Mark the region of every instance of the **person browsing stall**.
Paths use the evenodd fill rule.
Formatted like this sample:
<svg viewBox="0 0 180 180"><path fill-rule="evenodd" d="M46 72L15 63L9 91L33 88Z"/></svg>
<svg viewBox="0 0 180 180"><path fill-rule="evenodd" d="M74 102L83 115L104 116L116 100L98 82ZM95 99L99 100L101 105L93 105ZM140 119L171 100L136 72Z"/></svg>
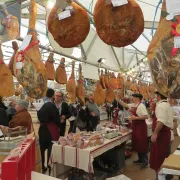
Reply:
<svg viewBox="0 0 180 180"><path fill-rule="evenodd" d="M155 94L156 94L157 103L156 104L154 113L153 118L152 116L153 122L152 127L153 133L151 137L152 145L151 144L150 163L150 168L156 171L156 176L158 180L158 172L166 157L167 158L168 157L170 153L170 149L171 143L170 144L171 138L171 129L173 129L173 122L174 116L172 107L170 107L170 105L168 102L166 97L157 91ZM168 180L172 179L172 177L167 175L166 180Z"/></svg>
<svg viewBox="0 0 180 180"><path fill-rule="evenodd" d="M138 158L140 158L136 161L134 161L134 163L139 164L141 164L141 169L147 168L148 164L148 147L147 130L147 126L145 121L148 117L148 113L144 104L141 103L143 96L140 94L133 94L133 104L127 104L123 102L120 99L119 103L124 107L129 109L131 113L131 118L130 116L129 120L132 121L132 131L133 129L132 136L132 149L138 153Z"/></svg>
<svg viewBox="0 0 180 180"><path fill-rule="evenodd" d="M66 131L66 120L70 118L71 117L71 113L70 113L68 104L65 102L64 101L64 94L61 92L56 92L55 95L55 100L54 102L59 112L60 120L60 125L61 123L60 130L60 136L64 136Z"/></svg>

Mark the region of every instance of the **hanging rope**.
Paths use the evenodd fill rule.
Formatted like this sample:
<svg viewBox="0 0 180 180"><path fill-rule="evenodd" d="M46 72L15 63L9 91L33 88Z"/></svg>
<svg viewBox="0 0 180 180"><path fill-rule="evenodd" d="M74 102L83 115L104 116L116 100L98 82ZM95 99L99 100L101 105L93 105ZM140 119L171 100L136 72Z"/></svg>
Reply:
<svg viewBox="0 0 180 180"><path fill-rule="evenodd" d="M156 7L154 18L152 25L152 31L151 32L153 37L154 33L154 26L157 13L158 9L160 5L161 3L162 5L162 0L159 0L159 2L157 6Z"/></svg>

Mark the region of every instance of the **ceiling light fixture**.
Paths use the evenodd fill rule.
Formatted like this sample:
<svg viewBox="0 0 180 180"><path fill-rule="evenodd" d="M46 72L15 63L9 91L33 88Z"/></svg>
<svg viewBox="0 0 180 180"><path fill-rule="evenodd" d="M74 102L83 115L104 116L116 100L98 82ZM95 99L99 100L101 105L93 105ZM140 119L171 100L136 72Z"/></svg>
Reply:
<svg viewBox="0 0 180 180"><path fill-rule="evenodd" d="M53 0L49 0L47 3L47 7L48 9L52 9L54 7L55 3L55 1Z"/></svg>

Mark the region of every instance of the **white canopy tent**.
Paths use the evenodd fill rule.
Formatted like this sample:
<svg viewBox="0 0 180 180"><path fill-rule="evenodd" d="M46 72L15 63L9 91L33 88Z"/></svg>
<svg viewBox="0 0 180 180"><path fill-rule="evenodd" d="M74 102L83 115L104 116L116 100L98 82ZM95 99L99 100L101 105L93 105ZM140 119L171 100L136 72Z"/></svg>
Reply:
<svg viewBox="0 0 180 180"><path fill-rule="evenodd" d="M84 76L89 78L96 79L98 78L98 73L97 69L99 65L97 61L101 58L107 59L101 68L106 68L112 71L125 73L129 74L133 71L136 76L136 72L140 72L139 78L144 81L151 82L151 78L148 65L147 52L148 47L150 42L152 38L151 31L152 24L157 4L158 4L159 0L136 0L140 6L143 12L144 16L145 24L145 28L143 33L136 42L133 43L133 44L123 48L116 48L105 44L97 35L95 28L93 24L91 24L91 29L87 38L82 44L82 45L69 50L65 49L55 53L54 57L55 61L55 66L57 67L62 56L66 57L67 72L69 76L71 72L71 68L70 63L73 59L77 61L76 66L76 71L78 68L78 61L83 62ZM41 50L42 56L42 60L46 61L49 54L48 50L52 50L52 49L47 36L47 30L45 18L46 18L46 9L42 6L42 2L48 0L35 0L38 4L38 13L36 27L37 32L39 35L40 44L44 47ZM18 42L20 46L22 39L26 36L28 28L29 16L29 0L23 2L22 5L21 33ZM11 42L3 43L3 50L5 62L8 64L13 52ZM78 4L79 3L89 11L90 4L93 3L93 9L97 0L77 0ZM157 28L158 23L160 16L161 5L158 9L157 14L155 21L155 28ZM56 0L50 0L47 6L49 10L54 4ZM91 15L91 12L88 13Z"/></svg>

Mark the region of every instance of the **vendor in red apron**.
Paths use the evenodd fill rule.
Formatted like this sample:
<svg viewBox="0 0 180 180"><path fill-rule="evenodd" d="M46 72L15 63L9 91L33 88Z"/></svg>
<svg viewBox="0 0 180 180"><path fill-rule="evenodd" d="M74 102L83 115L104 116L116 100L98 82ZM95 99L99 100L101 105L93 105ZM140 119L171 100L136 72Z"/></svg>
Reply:
<svg viewBox="0 0 180 180"><path fill-rule="evenodd" d="M130 109L131 113L131 118L130 116L129 120L132 121L132 131L133 129L132 136L132 149L138 153L138 158L140 158L136 161L134 161L134 163L139 164L141 164L141 169L147 168L148 164L148 145L147 130L147 126L145 121L148 117L148 113L146 108L144 104L142 103L141 102L143 98L144 97L140 94L133 94L133 104L127 104L123 102L120 99L120 104L126 108Z"/></svg>
<svg viewBox="0 0 180 180"><path fill-rule="evenodd" d="M167 158L168 157L170 152L169 150L171 138L171 130L173 127L173 119L174 117L172 108L171 108L169 102L168 104L167 98L158 92L155 92L157 101L154 113L152 118L153 120L152 128L153 132L153 134L151 137L152 144L151 148L150 159L150 167L154 170L156 171L157 180L158 178L158 172L166 157ZM167 176L166 179L166 180L170 180L172 177Z"/></svg>

